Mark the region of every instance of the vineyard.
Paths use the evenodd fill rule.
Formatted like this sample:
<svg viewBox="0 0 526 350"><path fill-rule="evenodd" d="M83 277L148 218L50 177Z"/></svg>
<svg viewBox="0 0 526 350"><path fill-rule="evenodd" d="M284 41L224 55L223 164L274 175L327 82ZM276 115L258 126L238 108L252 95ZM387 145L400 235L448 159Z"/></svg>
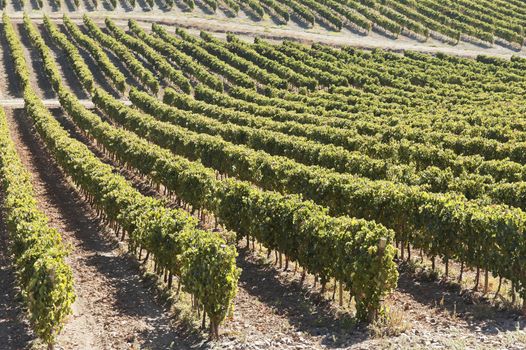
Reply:
<svg viewBox="0 0 526 350"><path fill-rule="evenodd" d="M76 11L87 5L111 14L124 6L203 11L214 17L220 11L229 18L245 15L256 22L268 17L282 26L292 21L307 29L315 25L334 31L380 32L387 37L409 36L422 42L432 37L454 46L462 40L483 45L501 45L520 51L524 41L522 1L515 0L481 1L419 1L203 0L85 3L55 0L50 2L2 3L0 90L0 139L1 267L0 338L7 339L7 348L114 349L223 348L227 349L410 348L526 348L526 119L526 59L517 54L507 59L481 54L471 59L440 52L433 55L410 50L399 53L266 38L190 29L132 17L126 19Z"/></svg>
<svg viewBox="0 0 526 350"><path fill-rule="evenodd" d="M456 1L448 0L325 0L321 1L305 0L288 0L284 1L268 0L130 0L21 0L11 1L2 0L0 7L9 11L39 11L54 13L84 11L107 14L149 14L172 21L176 17L188 15L216 19L223 21L251 23L269 26L301 28L306 30L317 28L329 32L348 32L366 36L374 32L388 38L408 37L421 42L427 42L430 38L451 45L456 45L462 41L484 46L499 45L517 50L522 48L525 38L526 10L521 0L460 0Z"/></svg>

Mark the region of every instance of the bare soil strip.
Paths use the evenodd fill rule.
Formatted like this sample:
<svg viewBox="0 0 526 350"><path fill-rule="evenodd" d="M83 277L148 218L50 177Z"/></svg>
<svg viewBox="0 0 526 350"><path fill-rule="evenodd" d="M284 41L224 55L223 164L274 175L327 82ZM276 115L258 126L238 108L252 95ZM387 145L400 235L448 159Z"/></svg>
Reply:
<svg viewBox="0 0 526 350"><path fill-rule="evenodd" d="M0 99L0 106L5 108L20 109L24 109L24 100L21 98L15 98L11 99ZM42 99L44 106L48 108L60 108L60 101L57 99ZM80 104L89 109L95 108L95 106L91 100L87 99L82 99L78 101ZM120 100L120 102L126 105L131 105L131 101L127 100Z"/></svg>

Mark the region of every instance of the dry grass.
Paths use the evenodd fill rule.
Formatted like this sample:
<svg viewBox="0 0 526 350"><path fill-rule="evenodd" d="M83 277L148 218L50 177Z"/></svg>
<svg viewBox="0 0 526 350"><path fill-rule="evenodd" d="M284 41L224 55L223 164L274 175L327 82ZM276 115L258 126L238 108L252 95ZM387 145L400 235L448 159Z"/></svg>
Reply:
<svg viewBox="0 0 526 350"><path fill-rule="evenodd" d="M410 323L405 319L403 310L397 307L385 307L384 311L380 317L375 321L371 323L368 327L369 332L372 338L396 337L405 332L409 330L411 327Z"/></svg>

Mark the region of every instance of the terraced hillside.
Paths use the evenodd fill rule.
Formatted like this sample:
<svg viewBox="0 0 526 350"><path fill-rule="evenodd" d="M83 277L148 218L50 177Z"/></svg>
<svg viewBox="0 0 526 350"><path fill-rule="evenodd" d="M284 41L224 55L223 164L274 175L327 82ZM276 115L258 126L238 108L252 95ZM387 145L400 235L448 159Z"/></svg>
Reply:
<svg viewBox="0 0 526 350"><path fill-rule="evenodd" d="M407 50L402 53L281 40L191 31L161 23L131 19L126 22L93 15L53 17L4 12L2 32L0 143L0 174L5 222L2 261L8 283L2 286L5 299L0 334L12 348L25 348L32 342L67 348L221 348L428 347L470 347L521 348L526 342L521 313L526 313L526 184L524 101L526 58L505 59L481 55L471 59L440 53L433 55ZM290 2L220 2L163 4L234 11L236 3L254 18L259 5L268 16L297 19L303 8L316 12L313 21L331 28L350 7L345 25L379 28L380 19L367 19L366 12L386 16L407 7L424 24L424 13L438 20L444 16L455 18L432 31L459 40L460 33L489 42L505 40L522 46L504 35L520 24L519 17L495 9L491 29L486 29L480 8L465 0L464 19L432 2ZM16 303L13 290L19 290L22 298ZM393 14L392 23L403 23ZM65 4L53 3L57 11Z"/></svg>

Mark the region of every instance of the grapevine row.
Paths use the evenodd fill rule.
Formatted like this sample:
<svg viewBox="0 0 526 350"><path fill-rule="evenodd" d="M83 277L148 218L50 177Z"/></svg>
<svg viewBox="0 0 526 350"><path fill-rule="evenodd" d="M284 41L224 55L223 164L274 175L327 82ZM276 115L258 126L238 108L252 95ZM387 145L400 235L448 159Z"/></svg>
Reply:
<svg viewBox="0 0 526 350"><path fill-rule="evenodd" d="M157 266L179 277L185 291L194 295L210 318L212 332L217 335L217 328L228 312L237 290L237 281L239 272L235 264L236 249L228 244L216 233L197 229L197 221L182 210L165 208L159 200L143 196L129 184L122 176L115 174L114 169L101 161L83 144L71 138L45 107L31 89L27 88L24 98L28 115L34 120L37 130L55 159L65 172L89 199L96 208L103 211L108 220L127 233L132 249L144 248L153 255ZM52 55L37 30L26 15L23 21L33 44L39 49L46 64L46 69L63 107L72 110L83 110L75 96L63 86L57 67L53 63ZM91 73L72 61L79 55L74 46L61 41L61 45L71 53L70 59L77 74L86 76L80 80L87 82L92 81ZM61 40L65 38L48 18L45 18L45 27L56 41ZM17 70L22 71L26 69L23 58L18 63Z"/></svg>
<svg viewBox="0 0 526 350"><path fill-rule="evenodd" d="M75 299L72 271L65 261L69 252L57 231L49 226L48 219L38 208L29 173L24 167L16 152L14 144L10 137L7 121L4 110L0 108L0 184L5 195L3 205L6 214L5 221L9 234L10 250L14 258L14 266L17 272L17 280L28 309L30 322L35 334L50 346L54 343L67 318L72 312L71 306ZM28 72L24 65L24 57L22 49L9 18L4 13L3 17L4 31L9 45L13 48L12 55L16 65L24 69L16 70L25 90L30 89Z"/></svg>
<svg viewBox="0 0 526 350"><path fill-rule="evenodd" d="M511 278L521 285L519 274L515 274L520 268L520 258L502 263L502 259L507 259L511 257L509 249L523 249L518 247L524 245L521 234L526 216L522 211L498 205L482 206L451 194L433 194L421 191L416 188L384 181L373 181L340 175L336 175L320 170L316 172L301 171L296 166L288 170L291 177L284 185L286 191L301 193L338 213L375 220L395 229L399 241L410 242L416 247L420 247L432 256L440 256L446 260L453 259L462 261L471 266L478 266L493 272L502 277ZM157 117L172 121L179 119L159 102L142 93L135 97L136 93L132 91L130 96L134 103ZM499 242L513 242L503 247ZM298 174L293 175L292 169L298 169ZM165 134L161 139L169 139L169 135ZM264 164L261 159L257 159L257 164ZM524 253L516 250L517 257ZM284 181L285 177L280 176L280 181ZM265 174L272 173L266 170Z"/></svg>
<svg viewBox="0 0 526 350"><path fill-rule="evenodd" d="M522 234L524 223L524 212L499 205L485 206L448 193L444 195L427 193L416 188L380 181L370 181L363 179L348 180L344 185L337 185L337 181L327 183L321 172L317 176L325 181L323 187L319 186L314 190L324 196L332 191L333 195L325 197L327 202L322 204L332 209L344 207L341 201L346 200L345 214L376 220L392 227L397 231L398 239L404 242L409 241L417 247L421 247L432 256L440 256L446 260L453 259L465 262L471 266L482 267L502 277L511 278L522 292L525 283L520 281L521 269L520 259L510 258L514 255L519 258L523 253L524 245ZM142 93L132 90L130 96L135 104L144 109L157 118L172 121L183 120L181 112L165 106L154 98ZM97 103L113 118L122 120L136 114L124 106L102 107L102 102ZM295 179L297 186L291 181L284 190L293 192L290 188L302 188L297 193L306 192L307 183L313 178L300 182L307 176L303 173ZM157 142L170 139L170 134L163 134L161 130L172 130L165 124L149 130L151 136L154 129L158 134ZM138 125L144 126L144 119L137 119L134 131L140 133ZM193 120L184 120L185 126L195 125L196 116L192 115ZM199 126L203 131L208 129L213 124L203 125ZM330 197L336 204L328 205ZM499 242L507 242L503 247ZM106 101L105 105L112 105ZM341 182L342 177L336 179Z"/></svg>
<svg viewBox="0 0 526 350"><path fill-rule="evenodd" d="M105 22L112 35L133 51L147 58L152 66L157 67L170 67L169 70L177 71L177 74L181 74L180 70L174 68L168 59L174 62L183 70L208 86L219 91L223 91L223 82L216 76L210 73L194 62L191 57L177 50L156 51L148 45L155 46L154 42L145 43L140 40L129 35L119 28L107 17ZM191 87L185 88L181 87L183 91L188 92ZM85 19L86 23L90 19Z"/></svg>
<svg viewBox="0 0 526 350"><path fill-rule="evenodd" d="M439 170L431 169L422 174L420 178L426 181L431 180L430 175L441 177L445 180L439 184L434 181L429 184L430 190L437 191L444 191L451 190L458 191L465 194L472 199L478 197L487 192L488 186L492 186L492 181L488 183L488 179L483 177L476 178L473 174L466 178L465 174L461 180L449 181L447 179L452 180L452 173L447 171L442 173L442 175L436 173ZM460 174L469 169L480 169L482 175L486 175L490 174L496 177L497 181L508 180L508 174L520 174L522 167L517 164L506 164L506 162L490 163L483 163L481 166L478 159L467 160L467 158L462 160L458 159L453 161L451 154L446 154L447 158L444 164L439 164L443 167L452 166L456 174ZM516 204L522 201L521 196L510 196L509 194L504 197L500 195L496 197L492 195L493 198L499 201L503 200L507 203L512 203ZM375 178L382 178L382 172L378 173L378 167L365 170L369 173L360 172L359 168L352 168L359 174ZM408 150L413 149L412 154L418 155L422 155L422 150L426 150L427 146L423 147L404 148L403 152L407 154ZM436 158L432 154L437 151L433 148L429 148L427 154L431 155L421 160L428 160ZM501 184L493 193L501 193L502 188L508 188L510 184ZM183 106L189 104L186 96L182 95L179 100L183 99ZM331 130L324 130L330 139L335 133ZM203 111L210 113L212 109L203 107L204 109L197 111L203 113ZM168 90L167 98L174 97ZM220 94L217 99L223 101L224 97ZM363 144L363 142L354 142L353 147L358 144ZM227 114L226 119L230 121L233 120ZM299 132L304 132L303 128L298 127ZM415 183L425 184L419 179ZM411 161L420 161L420 159L413 158ZM509 179L513 181L517 179L516 176ZM512 171L510 167L515 167L516 170ZM342 137L343 140L348 140L348 138ZM212 114L217 116L216 111ZM407 177L407 171L405 171L406 175ZM369 161L371 165L373 164Z"/></svg>
<svg viewBox="0 0 526 350"><path fill-rule="evenodd" d="M128 68L130 72L134 77L138 78L141 83L151 91L155 93L159 92L159 83L153 74L141 64L133 54L128 51L127 47L122 44L117 40L101 31L99 27L86 15L83 16L84 23L96 42L108 49L111 49L115 54Z"/></svg>
<svg viewBox="0 0 526 350"><path fill-rule="evenodd" d="M172 51L176 50L184 53L196 60L209 69L223 76L236 85L248 88L255 88L255 83L250 77L236 69L226 64L203 49L186 41L178 40L172 37L170 38L171 40L165 42L163 46L160 45L161 41L152 38L140 28L140 27L136 21L129 19L129 29L140 39L153 46L152 47L161 52L165 52L164 50ZM168 49L166 43L172 44ZM160 37L164 40L168 40L166 37ZM110 28L116 28L114 25Z"/></svg>

